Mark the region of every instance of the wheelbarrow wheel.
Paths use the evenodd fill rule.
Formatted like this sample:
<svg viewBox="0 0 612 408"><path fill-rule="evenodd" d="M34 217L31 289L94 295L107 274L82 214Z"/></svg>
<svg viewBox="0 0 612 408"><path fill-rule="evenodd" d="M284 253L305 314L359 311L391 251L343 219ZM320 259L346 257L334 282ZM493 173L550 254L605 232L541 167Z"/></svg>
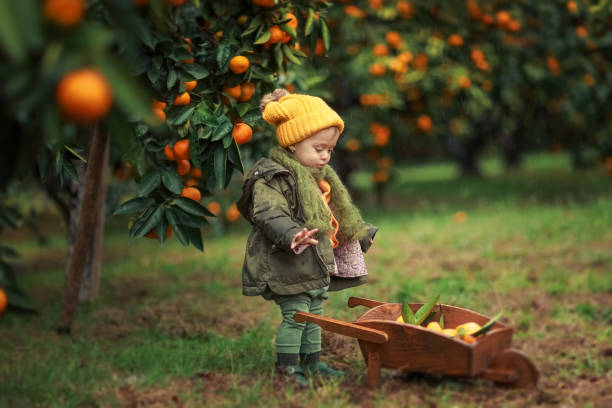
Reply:
<svg viewBox="0 0 612 408"><path fill-rule="evenodd" d="M536 386L538 380L539 374L537 369L533 363L525 354L518 350L514 349L506 349L494 357L488 372L508 372L513 374L508 376L508 380L498 381L494 380L496 385L504 387L520 388Z"/></svg>

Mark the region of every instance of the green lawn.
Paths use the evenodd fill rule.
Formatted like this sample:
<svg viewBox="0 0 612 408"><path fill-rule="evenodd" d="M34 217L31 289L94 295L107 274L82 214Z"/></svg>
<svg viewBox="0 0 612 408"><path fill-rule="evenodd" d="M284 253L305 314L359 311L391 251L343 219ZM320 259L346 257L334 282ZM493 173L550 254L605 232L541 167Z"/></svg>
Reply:
<svg viewBox="0 0 612 408"><path fill-rule="evenodd" d="M354 339L324 332L323 359L348 372L342 383L322 384L298 393L273 376L274 351L273 338L281 313L266 300L241 296L241 264L248 228L243 220L221 237L206 230L205 253L183 248L174 238L162 247L150 240L129 240L124 219L113 219L108 223L100 298L95 303L80 307L71 338L55 334L62 297L66 249L57 220L46 217L38 234L20 231L7 239L22 255L15 265L21 284L41 311L36 315L6 314L0 318L0 407L161 406L298 406L337 407L442 406L477 407L572 406L591 407L611 405L608 381L612 372L612 179L601 169L572 172L567 155L529 155L522 169L506 173L494 158L483 163L485 178L456 179L453 166L446 163L396 169L382 208L376 207L368 177L359 174L353 179L363 194L361 204L366 219L381 228L367 257L370 284L330 295L325 315L352 322L365 310L346 307L351 295L393 302L405 299L420 301L440 292L440 301L492 315L503 309L502 321L515 328L513 346L529 355L540 370L540 383L534 390L501 389L484 380L400 374L383 369L381 388L369 392L364 385L366 368ZM41 245L40 234L49 238Z"/></svg>

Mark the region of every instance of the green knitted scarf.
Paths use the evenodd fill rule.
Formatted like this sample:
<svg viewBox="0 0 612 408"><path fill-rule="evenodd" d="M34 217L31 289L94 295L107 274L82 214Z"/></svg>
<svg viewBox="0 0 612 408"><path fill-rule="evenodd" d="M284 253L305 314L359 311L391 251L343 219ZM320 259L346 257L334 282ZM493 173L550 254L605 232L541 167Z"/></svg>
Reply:
<svg viewBox="0 0 612 408"><path fill-rule="evenodd" d="M299 196L306 220L305 227L309 229L317 228L320 236L328 234L332 231L329 213L321 197L321 192L317 183L322 179L326 180L331 186L331 198L330 205L333 209L333 213L339 224L339 232L342 237L350 240L365 238L366 224L362 218L359 211L353 203L347 190L334 170L328 164L321 169L307 167L298 162L289 151L278 146L271 149L269 157L289 170L296 177Z"/></svg>

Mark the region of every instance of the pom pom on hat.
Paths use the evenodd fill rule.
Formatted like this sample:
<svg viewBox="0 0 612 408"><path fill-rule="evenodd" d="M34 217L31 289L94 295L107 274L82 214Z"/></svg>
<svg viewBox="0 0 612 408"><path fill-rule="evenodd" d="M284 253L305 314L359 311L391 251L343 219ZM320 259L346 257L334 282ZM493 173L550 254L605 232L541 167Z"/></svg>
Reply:
<svg viewBox="0 0 612 408"><path fill-rule="evenodd" d="M335 126L341 134L344 128L344 123L338 114L332 109L320 98L308 95L292 94L283 89L277 89L273 93L265 95L262 99L260 106L263 118L267 122L276 126L276 132L278 143L283 147L290 146L303 140L324 129Z"/></svg>

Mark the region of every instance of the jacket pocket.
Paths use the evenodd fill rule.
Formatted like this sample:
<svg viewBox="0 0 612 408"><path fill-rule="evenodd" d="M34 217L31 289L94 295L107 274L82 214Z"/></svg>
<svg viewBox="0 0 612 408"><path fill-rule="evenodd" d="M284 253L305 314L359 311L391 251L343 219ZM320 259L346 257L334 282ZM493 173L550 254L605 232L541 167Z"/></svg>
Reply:
<svg viewBox="0 0 612 408"><path fill-rule="evenodd" d="M307 248L305 251L298 255L290 251L285 251L275 247L270 250L269 259L270 270L273 271L274 277L279 283L286 284L298 284L304 282L309 282L313 280L319 279L324 275L318 262L313 247Z"/></svg>

